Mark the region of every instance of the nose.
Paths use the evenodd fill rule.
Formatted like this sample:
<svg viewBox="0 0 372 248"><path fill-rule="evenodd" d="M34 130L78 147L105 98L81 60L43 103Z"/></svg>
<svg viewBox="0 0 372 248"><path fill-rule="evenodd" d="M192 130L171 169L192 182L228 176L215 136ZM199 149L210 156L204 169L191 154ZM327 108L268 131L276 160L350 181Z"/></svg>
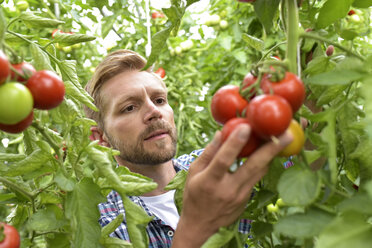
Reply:
<svg viewBox="0 0 372 248"><path fill-rule="evenodd" d="M150 99L148 99L145 104L145 110L144 121L145 123L149 123L160 118L162 118L162 115L160 110L158 106Z"/></svg>

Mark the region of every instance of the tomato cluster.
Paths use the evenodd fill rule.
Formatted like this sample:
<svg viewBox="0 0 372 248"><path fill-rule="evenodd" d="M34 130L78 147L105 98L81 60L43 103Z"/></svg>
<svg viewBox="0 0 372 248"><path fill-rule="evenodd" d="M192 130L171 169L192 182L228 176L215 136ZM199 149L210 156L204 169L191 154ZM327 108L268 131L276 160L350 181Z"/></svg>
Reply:
<svg viewBox="0 0 372 248"><path fill-rule="evenodd" d="M60 104L63 101L65 93L65 87L63 82L59 76L52 71L44 70L37 71L30 63L24 61L16 64L11 64L8 60L7 56L0 50L0 130L11 133L18 133L23 131L32 123L33 117L33 110L34 108L46 110L54 108Z"/></svg>
<svg viewBox="0 0 372 248"><path fill-rule="evenodd" d="M269 140L282 134L288 129L292 134L294 140L282 151L281 156L291 156L299 153L304 143L305 139L303 131L298 122L293 119L293 114L299 110L305 99L305 87L302 81L294 74L286 71L282 78L276 81L272 81L272 74L263 74L259 82L257 77L250 73L245 76L240 87L235 85L226 85L222 87L213 95L211 103L211 113L215 121L223 125L222 132L222 138L224 142L232 131L241 123L245 123L251 126L252 130L252 134L247 143L238 156L240 158L249 156L253 152L262 144Z"/></svg>
<svg viewBox="0 0 372 248"><path fill-rule="evenodd" d="M20 246L20 236L16 228L8 224L4 223L0 223L0 248L19 248Z"/></svg>

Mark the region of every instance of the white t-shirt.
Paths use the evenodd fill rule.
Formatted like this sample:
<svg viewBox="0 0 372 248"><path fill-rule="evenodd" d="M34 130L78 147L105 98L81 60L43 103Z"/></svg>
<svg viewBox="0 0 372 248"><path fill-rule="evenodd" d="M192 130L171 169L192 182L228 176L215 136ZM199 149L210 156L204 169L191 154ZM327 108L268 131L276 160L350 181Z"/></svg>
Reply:
<svg viewBox="0 0 372 248"><path fill-rule="evenodd" d="M147 197L142 196L140 197L145 203L148 208L158 217L175 230L178 222L179 220L179 215L176 206L174 202L174 196L175 190L171 190L163 194L155 196Z"/></svg>

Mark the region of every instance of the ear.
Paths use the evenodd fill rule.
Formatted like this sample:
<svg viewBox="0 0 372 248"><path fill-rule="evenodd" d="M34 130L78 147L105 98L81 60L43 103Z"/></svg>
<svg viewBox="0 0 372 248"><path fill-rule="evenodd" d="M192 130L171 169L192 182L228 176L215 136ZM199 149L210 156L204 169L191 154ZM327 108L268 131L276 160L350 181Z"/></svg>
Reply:
<svg viewBox="0 0 372 248"><path fill-rule="evenodd" d="M93 141L96 140L98 140L101 146L110 147L110 145L107 141L105 137L106 137L103 132L100 128L96 126L92 126L90 129L92 133L89 138Z"/></svg>

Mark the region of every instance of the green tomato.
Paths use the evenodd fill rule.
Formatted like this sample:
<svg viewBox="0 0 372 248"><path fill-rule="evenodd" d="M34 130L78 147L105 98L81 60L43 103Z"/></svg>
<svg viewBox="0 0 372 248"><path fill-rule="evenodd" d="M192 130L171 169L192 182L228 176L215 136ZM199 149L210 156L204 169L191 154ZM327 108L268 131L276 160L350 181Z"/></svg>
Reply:
<svg viewBox="0 0 372 248"><path fill-rule="evenodd" d="M175 47L175 50L174 50L177 55L180 55L182 52L182 48L179 46Z"/></svg>
<svg viewBox="0 0 372 248"><path fill-rule="evenodd" d="M278 205L275 205L271 203L272 204L267 205L266 207L268 212L273 213L275 213L279 211L279 209Z"/></svg>
<svg viewBox="0 0 372 248"><path fill-rule="evenodd" d="M27 87L20 83L16 82L10 82L4 84L0 86L0 123L5 124L16 124L24 119L30 114L33 109L33 99L32 95L30 91Z"/></svg>
<svg viewBox="0 0 372 248"><path fill-rule="evenodd" d="M22 1L18 1L16 4L16 8L21 11L24 11L28 9L29 7L29 3L27 1L21 0Z"/></svg>
<svg viewBox="0 0 372 248"><path fill-rule="evenodd" d="M184 41L180 43L180 48L181 46L182 51L186 51L190 50L193 46L193 41L191 40L187 40L185 41Z"/></svg>
<svg viewBox="0 0 372 248"><path fill-rule="evenodd" d="M228 26L228 22L225 20L221 20L219 24L222 29L226 29Z"/></svg>
<svg viewBox="0 0 372 248"><path fill-rule="evenodd" d="M276 206L281 207L286 206L286 205L282 199L283 198L278 198L275 204Z"/></svg>

